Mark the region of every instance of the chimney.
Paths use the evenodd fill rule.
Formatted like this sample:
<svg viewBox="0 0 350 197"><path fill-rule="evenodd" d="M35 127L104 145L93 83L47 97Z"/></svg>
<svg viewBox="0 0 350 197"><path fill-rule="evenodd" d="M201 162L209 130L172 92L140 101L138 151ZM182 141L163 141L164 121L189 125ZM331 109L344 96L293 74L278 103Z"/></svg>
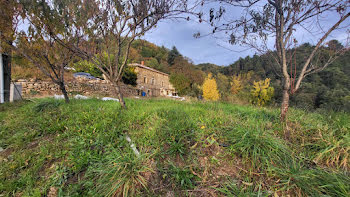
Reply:
<svg viewBox="0 0 350 197"><path fill-rule="evenodd" d="M145 66L144 65L144 61L141 61L141 65Z"/></svg>

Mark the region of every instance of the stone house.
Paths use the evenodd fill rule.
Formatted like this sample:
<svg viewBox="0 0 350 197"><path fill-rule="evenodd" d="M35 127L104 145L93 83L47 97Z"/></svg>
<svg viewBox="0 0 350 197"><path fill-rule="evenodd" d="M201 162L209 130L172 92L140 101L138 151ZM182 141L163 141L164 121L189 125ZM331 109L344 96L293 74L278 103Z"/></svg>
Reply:
<svg viewBox="0 0 350 197"><path fill-rule="evenodd" d="M143 92L146 96L164 96L171 95L175 97L176 93L175 89L169 81L169 75L167 74L152 68L145 66L143 61L142 60L141 64L133 63L134 64L129 64L129 66L134 67L137 74L137 84L136 88L137 90L137 94L141 96Z"/></svg>
<svg viewBox="0 0 350 197"><path fill-rule="evenodd" d="M146 96L168 96L166 95L177 96L175 89L169 81L169 75L152 68L147 67L142 63L140 64L130 64L128 65L134 67L137 74L137 86L133 87L130 85L120 84L120 88L123 96L142 96L142 92ZM91 80L79 77L73 79L75 80L66 81L66 87L68 92L72 93L72 92L80 94L92 96L94 95L115 96L115 90L107 80ZM39 96L46 95L61 94L59 87L51 81L38 81L34 79L28 80L21 79L16 82L22 86L22 95L26 98Z"/></svg>

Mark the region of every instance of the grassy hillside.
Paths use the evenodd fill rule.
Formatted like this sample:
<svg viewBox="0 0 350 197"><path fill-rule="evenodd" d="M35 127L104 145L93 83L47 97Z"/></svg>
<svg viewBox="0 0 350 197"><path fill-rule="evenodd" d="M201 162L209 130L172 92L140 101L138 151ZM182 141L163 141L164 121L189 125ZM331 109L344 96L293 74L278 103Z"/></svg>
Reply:
<svg viewBox="0 0 350 197"><path fill-rule="evenodd" d="M168 100L126 100L129 110L121 111L118 103L112 101L88 100L74 100L69 104L50 99L37 100L4 105L0 105L0 147L4 148L0 153L0 196L38 196L42 195L55 196L99 196L121 194L148 196L202 196L284 196L288 195L315 196L350 196L349 158L350 146L350 115L345 113L320 114L291 109L287 127L280 126L278 118L279 112L275 109L259 108L220 103L183 102ZM128 134L140 152L140 157L135 155L125 137Z"/></svg>

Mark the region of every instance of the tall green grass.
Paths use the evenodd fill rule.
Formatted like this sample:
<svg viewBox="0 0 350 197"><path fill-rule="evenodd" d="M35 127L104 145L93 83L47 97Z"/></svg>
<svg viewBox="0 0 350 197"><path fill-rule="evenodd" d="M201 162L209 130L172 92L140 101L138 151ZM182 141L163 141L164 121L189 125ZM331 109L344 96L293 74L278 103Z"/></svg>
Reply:
<svg viewBox="0 0 350 197"><path fill-rule="evenodd" d="M237 196L267 196L277 194L281 196L291 195L312 196L349 196L349 146L350 115L345 113L313 113L292 109L289 114L287 127L278 122L278 109L205 102L184 102L161 99L141 100L127 99L128 110L121 110L119 103L111 101L101 101L96 99L80 100L72 100L69 104L51 99L39 99L29 102L0 105L0 146L5 150L0 153L0 195L8 196L24 194L33 195L47 195L55 187L59 196L165 196L169 191L178 196L190 195L195 196L210 195L210 191L218 195ZM125 139L126 134L130 137L142 156L136 156ZM233 168L235 173L225 173L228 166ZM286 130L290 133L290 137L285 136Z"/></svg>
<svg viewBox="0 0 350 197"><path fill-rule="evenodd" d="M89 169L90 175L88 176L92 179L96 179L97 191L101 194L105 196L133 196L140 195L138 192L142 189L147 190L147 184L149 180L145 179L150 177L151 173L154 173L150 161L150 155L146 154L142 154L138 157L130 150L110 149L103 160L99 161Z"/></svg>

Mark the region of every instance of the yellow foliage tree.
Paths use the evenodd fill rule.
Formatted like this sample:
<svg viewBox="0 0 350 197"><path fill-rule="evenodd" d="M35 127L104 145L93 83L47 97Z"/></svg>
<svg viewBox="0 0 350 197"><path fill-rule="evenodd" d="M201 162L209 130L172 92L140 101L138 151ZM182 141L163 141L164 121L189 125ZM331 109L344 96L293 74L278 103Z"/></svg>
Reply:
<svg viewBox="0 0 350 197"><path fill-rule="evenodd" d="M252 98L252 103L257 105L262 106L266 105L271 99L274 93L274 88L272 87L270 87L270 78L265 78L267 79L256 82L254 80L253 88L251 92Z"/></svg>
<svg viewBox="0 0 350 197"><path fill-rule="evenodd" d="M204 82L202 87L203 91L203 98L206 100L210 100L215 101L219 100L220 96L217 88L217 84L215 79L213 78L211 73L209 73Z"/></svg>
<svg viewBox="0 0 350 197"><path fill-rule="evenodd" d="M232 94L236 94L241 90L243 86L242 85L242 78L240 73L239 75L235 76L237 75L233 76L231 84L231 92Z"/></svg>
<svg viewBox="0 0 350 197"><path fill-rule="evenodd" d="M246 73L241 73L237 75L234 75L230 84L231 84L231 89L230 89L232 94L236 94L240 92L250 81L255 72L252 71L250 71Z"/></svg>

